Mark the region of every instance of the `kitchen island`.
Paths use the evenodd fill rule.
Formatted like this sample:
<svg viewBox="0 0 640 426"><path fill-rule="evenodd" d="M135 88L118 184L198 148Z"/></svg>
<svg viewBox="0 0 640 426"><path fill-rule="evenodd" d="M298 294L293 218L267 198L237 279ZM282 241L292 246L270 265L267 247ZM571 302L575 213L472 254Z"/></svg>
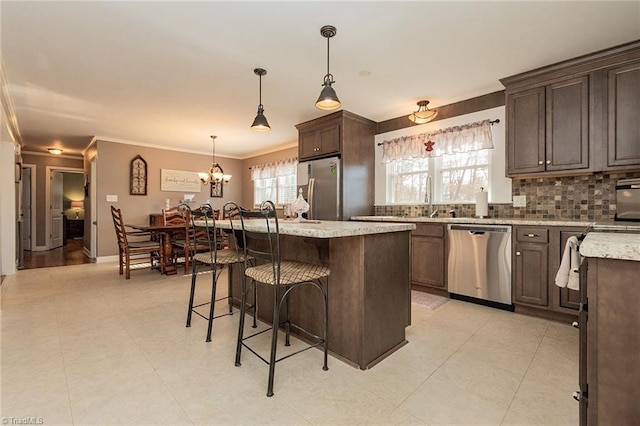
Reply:
<svg viewBox="0 0 640 426"><path fill-rule="evenodd" d="M638 308L640 304L640 234L589 232L580 246L580 253L585 257L580 285L582 303L579 317L580 347L579 381L580 385L580 425L617 424L636 424L640 418L638 375L640 368L640 315Z"/></svg>
<svg viewBox="0 0 640 426"><path fill-rule="evenodd" d="M280 220L281 248L283 258L321 264L329 267L332 271L328 281L329 307L328 341L331 354L360 369L370 368L406 343L405 329L410 323L411 314L410 289L410 235L416 224L404 223L375 223L342 221L300 222L289 220ZM323 317L319 295L311 289L301 288L291 293L292 321L320 335ZM266 322L270 322L272 317L272 290L259 285L259 317ZM245 227L252 231L266 231L264 220L245 221ZM236 266L234 273L234 295L240 295L240 279L242 275L240 267ZM218 225L224 229L229 229L228 221L219 221Z"/></svg>

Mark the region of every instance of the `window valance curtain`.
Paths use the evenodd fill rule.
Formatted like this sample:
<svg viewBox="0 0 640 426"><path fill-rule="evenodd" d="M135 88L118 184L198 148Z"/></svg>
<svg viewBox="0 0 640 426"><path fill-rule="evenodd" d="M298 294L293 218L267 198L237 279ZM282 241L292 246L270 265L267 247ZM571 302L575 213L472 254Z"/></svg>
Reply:
<svg viewBox="0 0 640 426"><path fill-rule="evenodd" d="M383 142L383 152L382 163L388 163L394 161L426 157L436 157L449 154L473 151L494 148L493 144L490 119L424 133L406 136Z"/></svg>
<svg viewBox="0 0 640 426"><path fill-rule="evenodd" d="M292 158L290 159L281 160L274 162L251 166L251 178L252 180L273 178L281 176L294 175L297 173L297 166L298 162L297 158Z"/></svg>

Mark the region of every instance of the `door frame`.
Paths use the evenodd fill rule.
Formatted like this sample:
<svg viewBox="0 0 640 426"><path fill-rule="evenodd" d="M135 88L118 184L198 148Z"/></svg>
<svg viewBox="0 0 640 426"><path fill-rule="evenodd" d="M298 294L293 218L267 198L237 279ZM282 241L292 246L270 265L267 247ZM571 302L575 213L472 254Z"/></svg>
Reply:
<svg viewBox="0 0 640 426"><path fill-rule="evenodd" d="M36 176L37 168L35 164L23 164L21 168L26 168L30 169L31 180L30 184L31 198L30 196L31 210L31 220L30 227L31 231L30 240L30 246L27 250L35 251L37 246L36 244L37 226L36 214L37 210L36 183ZM28 248L24 247L23 246L23 250Z"/></svg>
<svg viewBox="0 0 640 426"><path fill-rule="evenodd" d="M90 210L90 253L89 257L92 259L97 259L97 187L96 183L97 175L97 153L89 162L90 171L89 175L89 179L87 183L89 186Z"/></svg>
<svg viewBox="0 0 640 426"><path fill-rule="evenodd" d="M50 251L51 245L51 223L52 219L51 208L51 172L78 173L84 174L84 169L80 168L57 166L46 166L45 192L46 196L45 201L46 216L45 225L45 249Z"/></svg>

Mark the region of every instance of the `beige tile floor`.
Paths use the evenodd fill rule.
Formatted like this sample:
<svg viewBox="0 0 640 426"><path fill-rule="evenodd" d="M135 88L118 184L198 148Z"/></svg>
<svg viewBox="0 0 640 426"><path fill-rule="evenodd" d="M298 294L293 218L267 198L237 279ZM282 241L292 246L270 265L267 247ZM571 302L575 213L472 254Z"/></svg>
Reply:
<svg viewBox="0 0 640 426"><path fill-rule="evenodd" d="M322 352L313 349L277 364L274 398L266 398L267 366L246 351L240 368L233 366L238 314L215 320L213 342L205 344L206 322L196 317L191 328L184 327L190 276L167 277L150 270L134 271L129 282L119 277L115 263L26 270L6 278L2 285L1 338L1 414L4 424L15 424L24 420L42 420L44 425L177 424L254 424L349 425L353 424L478 425L577 425L579 408L570 396L577 387L577 331L569 326L453 300L432 311L413 303L412 324L407 330L408 344L369 371L360 371L330 356L329 371L322 371ZM197 298L207 300L204 284Z"/></svg>

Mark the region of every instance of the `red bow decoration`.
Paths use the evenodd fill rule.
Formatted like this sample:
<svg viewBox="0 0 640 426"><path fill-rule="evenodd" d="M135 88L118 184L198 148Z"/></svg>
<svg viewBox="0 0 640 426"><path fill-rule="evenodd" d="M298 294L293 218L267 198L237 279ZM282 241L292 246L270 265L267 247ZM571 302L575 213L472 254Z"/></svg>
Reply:
<svg viewBox="0 0 640 426"><path fill-rule="evenodd" d="M426 151L429 152L433 151L433 147L435 144L435 142L433 142L429 140L430 141L428 141L424 143Z"/></svg>

